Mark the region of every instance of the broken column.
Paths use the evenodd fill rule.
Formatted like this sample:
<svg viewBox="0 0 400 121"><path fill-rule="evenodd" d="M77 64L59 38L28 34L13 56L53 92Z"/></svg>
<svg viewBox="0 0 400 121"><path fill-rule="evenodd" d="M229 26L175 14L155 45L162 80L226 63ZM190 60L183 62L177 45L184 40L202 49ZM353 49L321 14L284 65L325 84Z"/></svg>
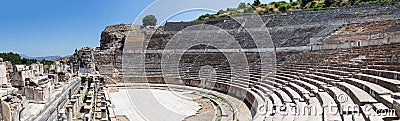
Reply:
<svg viewBox="0 0 400 121"><path fill-rule="evenodd" d="M43 64L35 63L37 64L34 64L30 65L30 70L32 70L35 76L39 76L44 74L44 71Z"/></svg>
<svg viewBox="0 0 400 121"><path fill-rule="evenodd" d="M26 102L25 98L20 95L14 94L9 94L11 95L3 96L1 99L2 113L2 117L4 121L19 121L22 116L23 115L20 116L21 113L22 115L25 107L23 107L27 105L27 100Z"/></svg>
<svg viewBox="0 0 400 121"><path fill-rule="evenodd" d="M2 60L0 57L0 85L7 83L7 76L6 63L2 62Z"/></svg>

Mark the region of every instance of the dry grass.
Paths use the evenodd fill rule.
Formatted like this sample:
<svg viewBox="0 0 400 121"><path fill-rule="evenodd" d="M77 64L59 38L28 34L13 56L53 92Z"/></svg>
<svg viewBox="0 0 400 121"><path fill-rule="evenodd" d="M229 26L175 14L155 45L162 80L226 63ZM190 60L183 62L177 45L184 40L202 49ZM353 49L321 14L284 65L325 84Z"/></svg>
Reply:
<svg viewBox="0 0 400 121"><path fill-rule="evenodd" d="M185 121L199 121L212 120L214 116L214 109L213 105L209 99L205 98L198 98L200 99L196 99L193 101L200 104L202 108L200 109L196 115L192 116L189 117L184 120Z"/></svg>
<svg viewBox="0 0 400 121"><path fill-rule="evenodd" d="M110 89L109 87L109 92L112 93L118 92L118 89L114 88L116 87L111 87Z"/></svg>

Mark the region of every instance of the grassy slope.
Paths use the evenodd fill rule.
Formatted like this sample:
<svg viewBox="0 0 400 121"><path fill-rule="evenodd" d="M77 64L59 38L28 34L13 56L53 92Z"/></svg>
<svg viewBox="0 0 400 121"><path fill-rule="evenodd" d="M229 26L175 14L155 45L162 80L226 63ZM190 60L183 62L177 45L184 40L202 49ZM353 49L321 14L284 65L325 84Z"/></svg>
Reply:
<svg viewBox="0 0 400 121"><path fill-rule="evenodd" d="M399 1L397 0L311 0L307 2L304 2L308 0L299 0L301 1L297 1L289 3L288 3L284 1L277 2L273 2L266 4L260 4L256 6L249 3L241 3L245 5L243 6L244 5L237 7L239 8L229 8L225 10L221 10L219 11L215 14L206 14L199 17L199 18L195 20L193 20L198 22L206 19L213 18L217 18L227 16L235 16L242 15L248 13L260 14L260 15L272 13L279 13L279 12L283 13L288 11L299 10L303 9L304 10L324 10L328 8L342 7L346 6L350 7L351 5L375 3L388 2ZM302 2L303 2L305 3L303 5Z"/></svg>

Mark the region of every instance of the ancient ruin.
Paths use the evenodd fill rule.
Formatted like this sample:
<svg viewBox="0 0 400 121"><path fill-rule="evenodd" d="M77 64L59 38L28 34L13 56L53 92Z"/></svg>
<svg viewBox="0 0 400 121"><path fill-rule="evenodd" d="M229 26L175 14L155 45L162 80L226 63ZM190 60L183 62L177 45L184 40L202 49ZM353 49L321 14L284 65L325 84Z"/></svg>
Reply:
<svg viewBox="0 0 400 121"><path fill-rule="evenodd" d="M399 24L399 4L393 3L362 5L351 9L343 8L329 9L325 11L297 11L280 14L267 15L261 16L267 27L273 41L277 56L267 56L271 58L276 58L276 66L263 71L259 52L251 52L251 48L257 48L256 44L248 31L244 30L240 20L247 16L210 19L200 23L192 22L167 22L162 29L148 29L135 25L121 24L107 27L102 33L101 46L92 51L95 64L101 74L114 81L105 81L109 83L139 83L183 85L208 89L218 91L243 100L251 112L252 120L278 120L282 119L311 120L389 120L398 119L397 90L397 72L395 68L398 60ZM185 32L181 31L197 25L205 26L210 25L223 29L233 36L245 53L249 66L244 66L233 64L228 60L229 53L220 48L203 45L194 45L180 57L178 69L170 72L163 70L163 66L175 68L169 61L162 61L165 50L169 51L167 46L176 35ZM327 108L322 106L332 103L338 106L358 105L357 109L343 109L344 113L332 115L325 113L319 116L307 115L290 115L284 116L277 114L274 110L290 110L288 109L281 109L280 105L294 105L298 106L317 105L316 112L326 112ZM209 80L205 80L200 77L201 67L208 65L215 69L216 75ZM377 114L384 112L397 112L392 115L380 116L368 114L364 109L369 106L373 108L372 114ZM234 68L249 70L245 74L230 70ZM229 120L239 118L235 114L227 116ZM259 109L263 104L267 105L265 111ZM339 97L346 97L346 101L342 102ZM188 34L185 39L196 36ZM135 86L124 85L133 88L139 88ZM395 67L390 69L385 67Z"/></svg>

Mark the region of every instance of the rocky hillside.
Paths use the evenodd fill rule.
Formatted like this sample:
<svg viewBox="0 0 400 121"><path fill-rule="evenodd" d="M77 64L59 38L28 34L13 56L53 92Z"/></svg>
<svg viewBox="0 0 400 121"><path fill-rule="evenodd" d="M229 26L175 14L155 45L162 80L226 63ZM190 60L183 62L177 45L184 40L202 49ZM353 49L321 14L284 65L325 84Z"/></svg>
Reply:
<svg viewBox="0 0 400 121"><path fill-rule="evenodd" d="M126 24L117 24L119 25L115 25L107 26L103 32L101 34L100 47L102 50L111 49L122 48L123 43L125 38L126 33L132 29L132 25Z"/></svg>

